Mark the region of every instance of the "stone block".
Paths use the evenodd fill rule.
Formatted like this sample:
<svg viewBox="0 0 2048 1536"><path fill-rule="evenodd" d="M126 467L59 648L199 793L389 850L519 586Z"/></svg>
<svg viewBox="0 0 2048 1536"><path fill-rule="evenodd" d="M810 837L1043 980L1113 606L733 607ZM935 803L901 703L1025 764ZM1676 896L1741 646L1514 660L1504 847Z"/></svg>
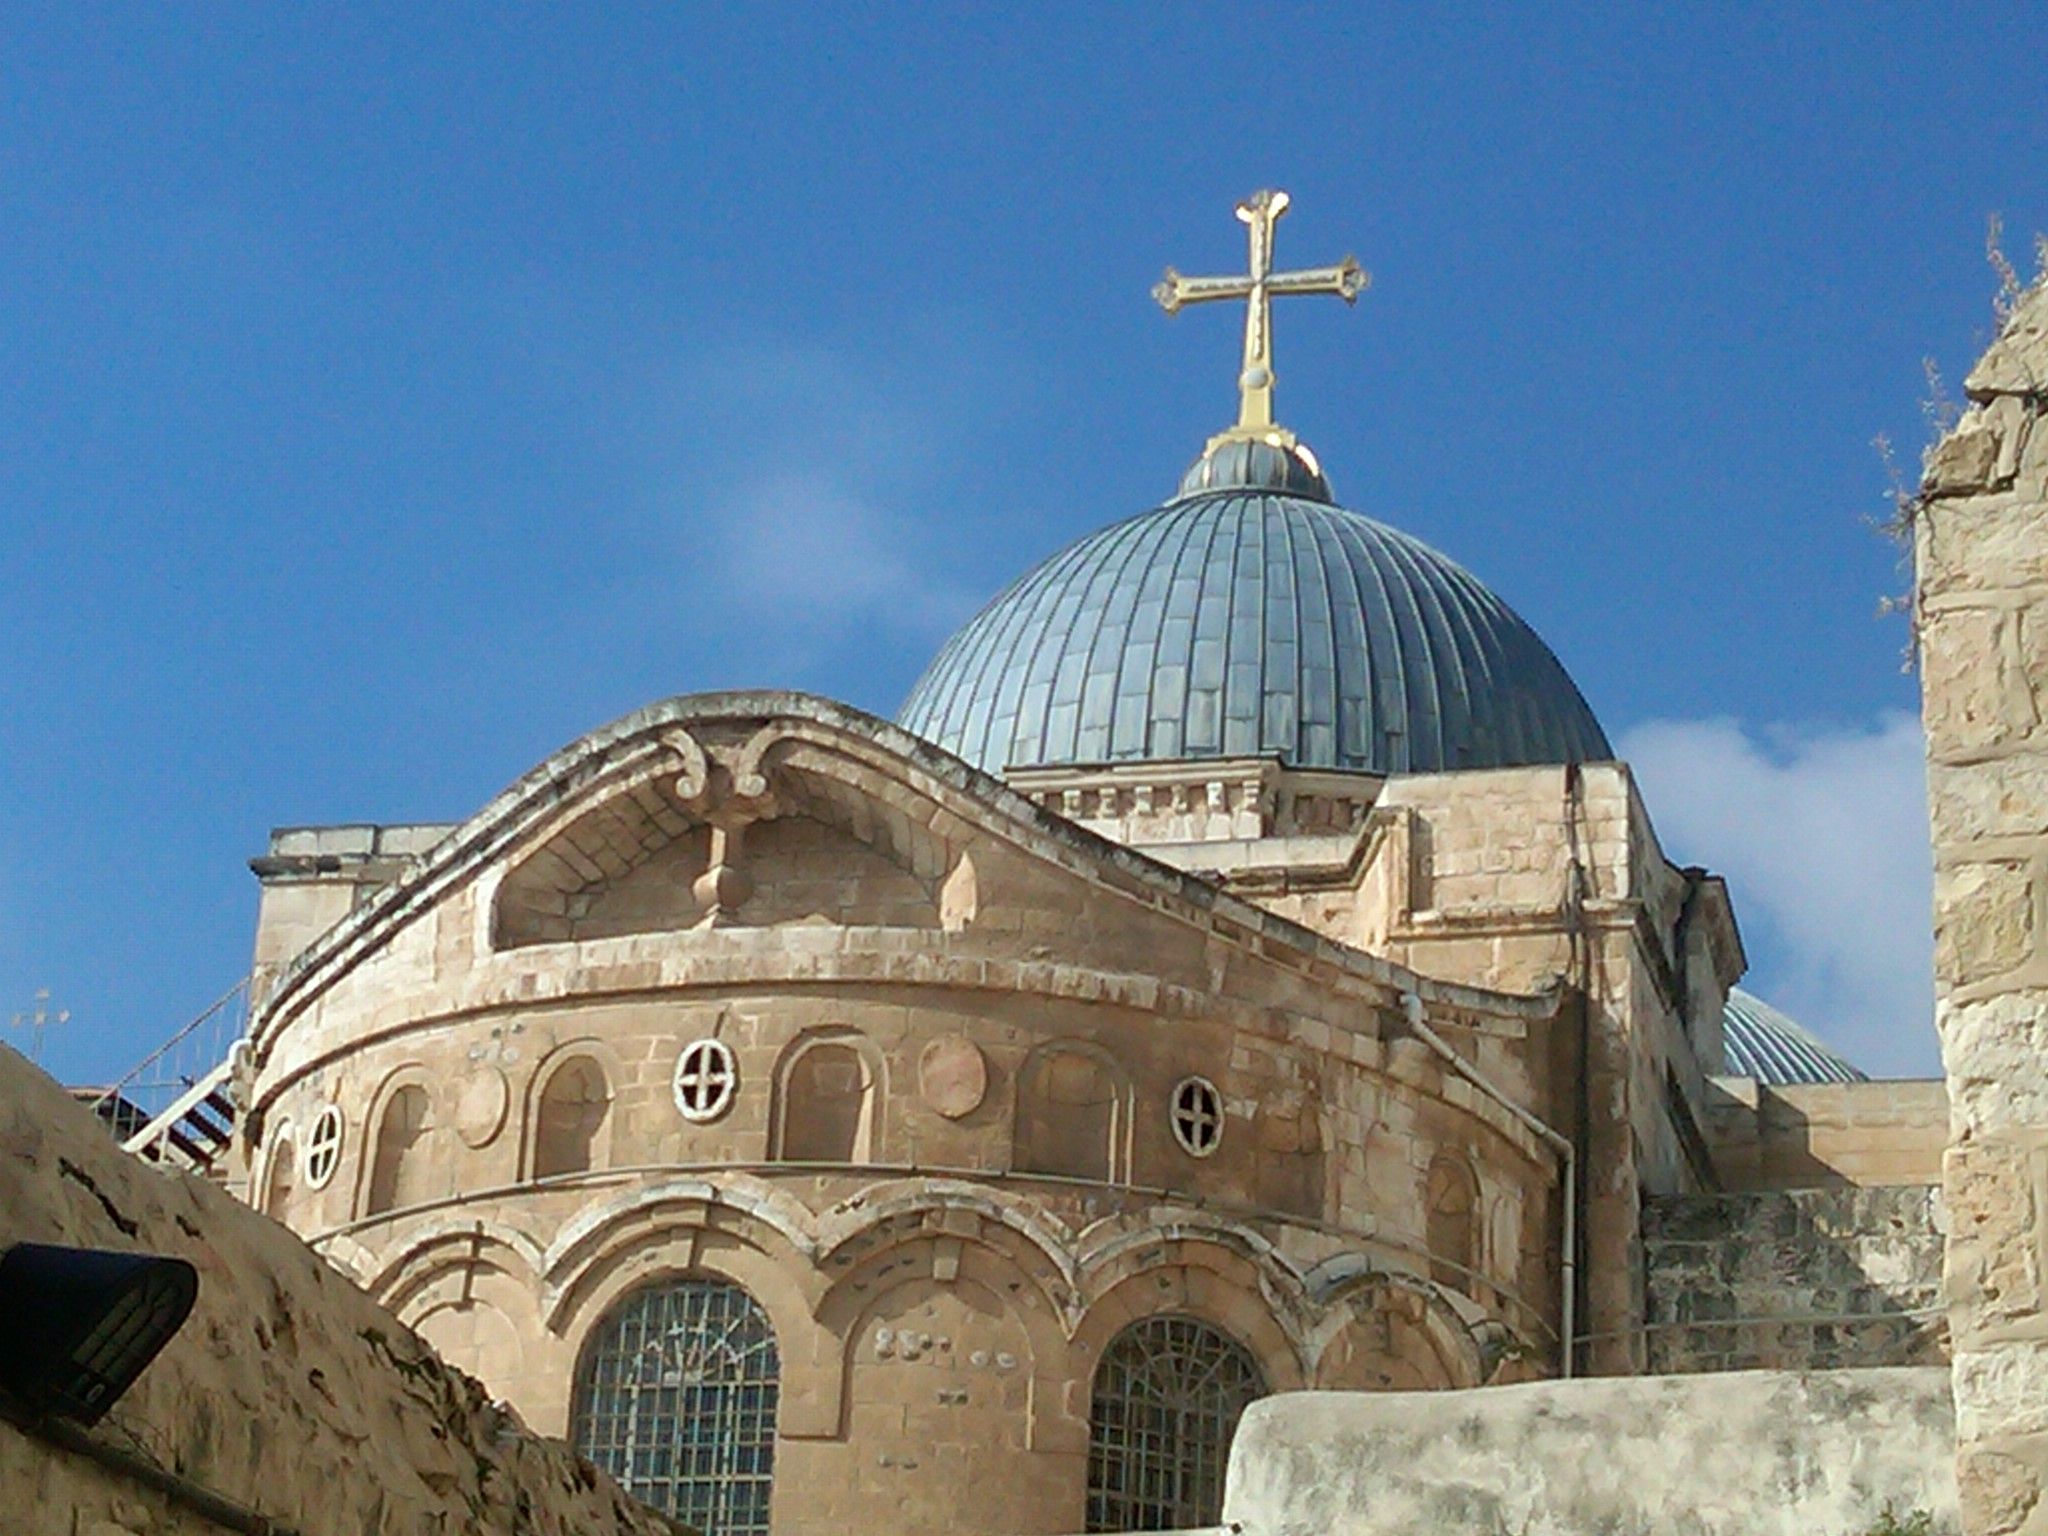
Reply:
<svg viewBox="0 0 2048 1536"><path fill-rule="evenodd" d="M2048 1435L2048 1345L2040 1341L2002 1341L1984 1348L1966 1347L1959 1338L1954 1356L1952 1382L1957 1419L1956 1430L1958 1443L1965 1446L1988 1440L1994 1443L2006 1437Z"/></svg>
<svg viewBox="0 0 2048 1536"><path fill-rule="evenodd" d="M1936 871L1934 890L1936 976L1947 988L1995 978L2016 968L2029 956L2035 943L2034 924L2035 897L2031 866L2008 861L1952 865Z"/></svg>
<svg viewBox="0 0 2048 1536"><path fill-rule="evenodd" d="M2025 733L2035 723L2031 693L2014 669L2010 631L2017 617L1995 607L1939 607L1923 614L1919 643L1925 701L1923 710L1930 751L1941 757L1965 755Z"/></svg>
<svg viewBox="0 0 2048 1536"><path fill-rule="evenodd" d="M2048 1050L2048 991L2032 989L1970 1002L1943 1001L1936 1010L1949 1077L1951 1112L1956 1131L1974 1136L2006 1127L2048 1126L2048 1073L2042 1070L2043 1053Z"/></svg>
<svg viewBox="0 0 2048 1536"><path fill-rule="evenodd" d="M2005 1536L2020 1529L2040 1500L2042 1467L2048 1466L2048 1446L2034 1438L2024 1443L2008 1443L1998 1448L1971 1446L1962 1448L1957 1462L1958 1502L1965 1529L1979 1536Z"/></svg>
<svg viewBox="0 0 2048 1536"><path fill-rule="evenodd" d="M1958 765L1937 758L1930 763L1928 778L1930 817L1937 850L1961 854L1961 846L1981 839L2038 836L2048 832L2048 756L2028 755Z"/></svg>
<svg viewBox="0 0 2048 1536"><path fill-rule="evenodd" d="M1917 566L1922 593L1936 597L1958 592L2036 586L2048 580L2048 506L2035 495L2008 493L1952 502L1938 502L1923 509L1917 547Z"/></svg>

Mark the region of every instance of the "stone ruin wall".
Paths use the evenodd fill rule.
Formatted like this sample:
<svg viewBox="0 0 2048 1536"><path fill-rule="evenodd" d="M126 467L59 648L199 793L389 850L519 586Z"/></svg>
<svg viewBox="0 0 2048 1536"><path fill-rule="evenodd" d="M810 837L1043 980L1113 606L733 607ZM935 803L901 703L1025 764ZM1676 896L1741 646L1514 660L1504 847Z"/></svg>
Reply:
<svg viewBox="0 0 2048 1536"><path fill-rule="evenodd" d="M120 1150L93 1115L13 1051L0 1046L0 1203L7 1239L153 1252L185 1258L200 1271L198 1301L182 1329L92 1434L278 1522L277 1530L374 1536L466 1531L520 1532L530 1536L675 1536L682 1528L634 1502L567 1445L539 1438L281 1227L197 1177L157 1170ZM11 1536L212 1536L224 1527L185 1511L134 1480L0 1420L0 1521Z"/></svg>
<svg viewBox="0 0 2048 1536"><path fill-rule="evenodd" d="M1966 381L1968 411L1929 453L1915 518L1916 593L1935 869L1936 1006L1952 1110L1944 1179L1951 1218L1947 1266L1958 1440L1957 1474L1964 1527L1972 1536L2048 1531L2042 1484L2048 1469L2048 1310L2043 1306L2044 1200L2048 1200L2048 881L2048 433L2039 420L2048 388L2048 287L2034 286Z"/></svg>
<svg viewBox="0 0 2048 1536"><path fill-rule="evenodd" d="M1651 1374L1757 1370L1817 1370L1943 1364L1949 1359L1940 1293L1945 1221L1938 1189L1923 1185L1652 1198L1645 1208L1648 1361Z"/></svg>

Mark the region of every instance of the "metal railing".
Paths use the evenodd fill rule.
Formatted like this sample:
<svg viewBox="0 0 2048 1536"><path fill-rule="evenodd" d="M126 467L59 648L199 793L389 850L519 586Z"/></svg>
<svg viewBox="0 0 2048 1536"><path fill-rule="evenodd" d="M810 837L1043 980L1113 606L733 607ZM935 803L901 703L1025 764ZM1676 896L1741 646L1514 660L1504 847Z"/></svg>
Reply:
<svg viewBox="0 0 2048 1536"><path fill-rule="evenodd" d="M94 1097L89 1106L132 1151L167 1142L187 1154L187 1161L211 1161L193 1156L194 1151L216 1151L232 1128L233 1116L224 1069L248 1025L250 977L243 978L116 1082ZM189 1121L192 1135L176 1130L179 1121Z"/></svg>

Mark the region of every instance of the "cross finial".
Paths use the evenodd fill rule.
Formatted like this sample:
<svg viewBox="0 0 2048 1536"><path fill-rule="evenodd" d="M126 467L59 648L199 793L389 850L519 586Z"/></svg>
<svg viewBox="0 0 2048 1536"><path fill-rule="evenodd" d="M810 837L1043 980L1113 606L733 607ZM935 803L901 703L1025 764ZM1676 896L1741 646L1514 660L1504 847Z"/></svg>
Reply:
<svg viewBox="0 0 2048 1536"><path fill-rule="evenodd" d="M11 1023L16 1029L30 1029L32 1040L30 1060L40 1065L45 1032L50 1025L61 1025L69 1021L71 1015L68 1009L53 1009L49 1006L51 995L49 988L39 988L34 992L32 1009L14 1013Z"/></svg>
<svg viewBox="0 0 2048 1536"><path fill-rule="evenodd" d="M1225 437L1260 437L1291 444L1291 435L1274 426L1272 407L1273 378L1270 300L1275 295L1333 293L1351 304L1370 282L1369 276L1349 254L1335 265L1312 269L1276 272L1272 269L1274 229L1290 202L1287 192L1260 190L1237 205L1236 215L1248 228L1249 256L1247 272L1242 276L1186 277L1169 267L1152 295L1170 315L1190 303L1239 298L1248 299L1240 387L1240 409L1238 423Z"/></svg>

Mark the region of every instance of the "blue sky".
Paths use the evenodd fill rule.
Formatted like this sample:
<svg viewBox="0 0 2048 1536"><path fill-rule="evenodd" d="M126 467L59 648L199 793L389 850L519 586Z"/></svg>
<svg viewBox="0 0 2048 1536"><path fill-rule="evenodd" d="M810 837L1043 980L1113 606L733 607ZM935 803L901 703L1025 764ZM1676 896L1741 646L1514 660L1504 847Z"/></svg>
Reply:
<svg viewBox="0 0 2048 1536"><path fill-rule="evenodd" d="M45 1060L74 1080L115 1074L246 970L256 890L245 865L277 823L462 818L552 748L653 697L725 686L797 686L890 714L948 629L1039 555L1160 498L1233 405L1237 317L1216 306L1166 319L1146 296L1160 269L1231 270L1244 254L1231 203L1265 183L1292 191L1280 259L1306 265L1355 251L1375 278L1357 307L1293 300L1278 317L1279 415L1315 446L1346 503L1418 534L1474 568L1539 628L1634 757L1670 852L1729 872L1762 991L1882 1070L1927 1072L1924 855L1903 621L1874 616L1904 577L1880 536L1888 480L1870 441L1889 433L1909 474L1925 436L1923 355L1958 381L1991 327L1986 215L2000 213L2022 270L2048 217L2048 88L2025 7L1177 7L201 8L12 5L0 25L0 1018L45 986L73 1013Z"/></svg>

